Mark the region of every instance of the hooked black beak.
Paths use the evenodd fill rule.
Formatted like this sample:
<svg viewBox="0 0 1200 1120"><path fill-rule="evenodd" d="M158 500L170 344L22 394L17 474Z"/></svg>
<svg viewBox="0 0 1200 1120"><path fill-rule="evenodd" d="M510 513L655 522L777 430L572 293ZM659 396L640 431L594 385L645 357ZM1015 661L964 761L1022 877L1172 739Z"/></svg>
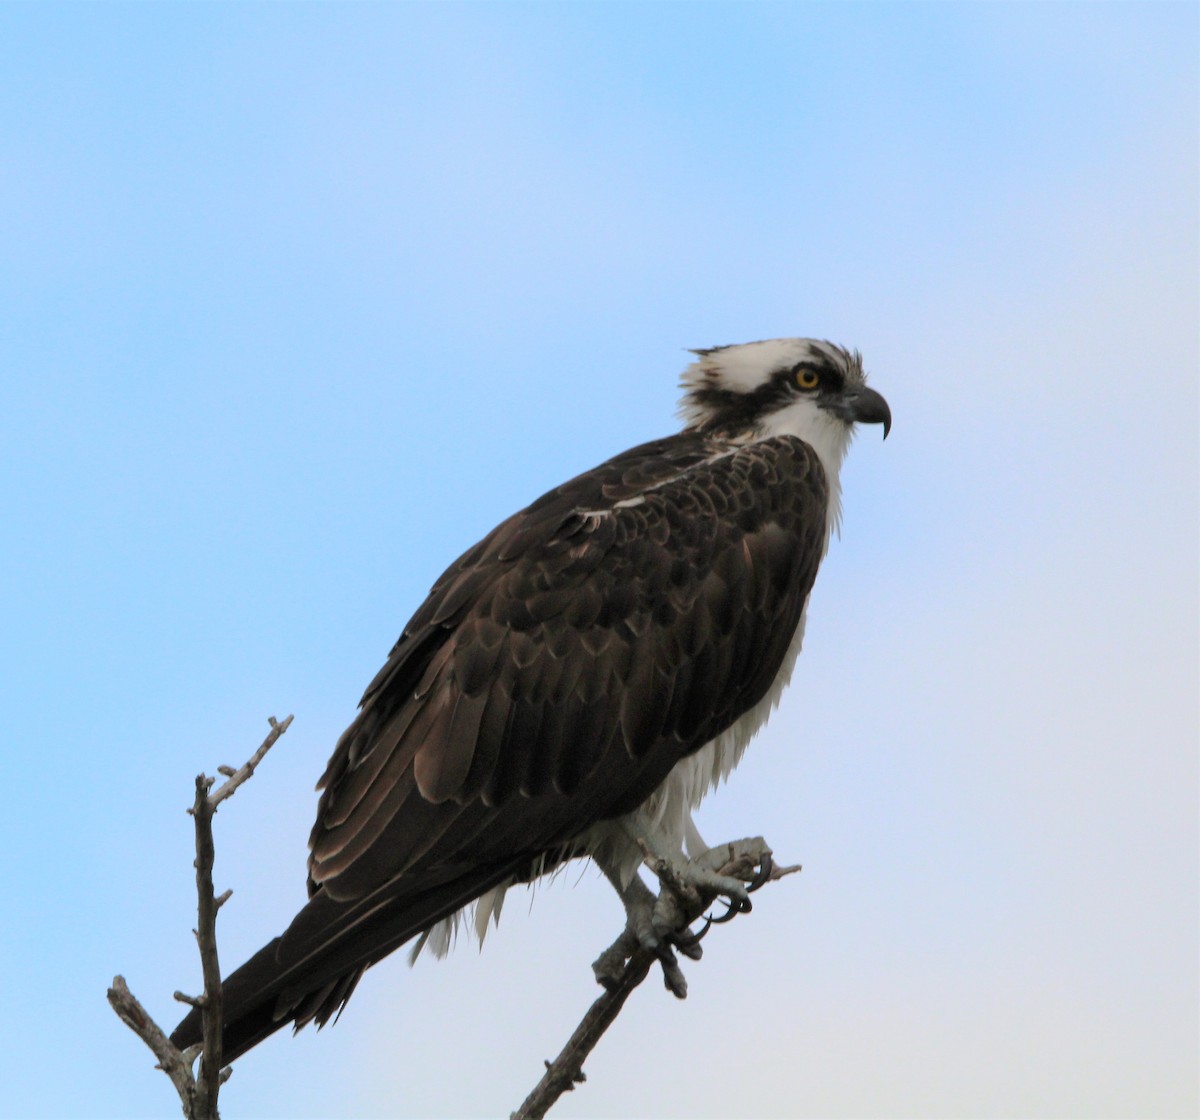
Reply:
<svg viewBox="0 0 1200 1120"><path fill-rule="evenodd" d="M890 409L884 397L876 391L868 387L861 388L850 390L827 402L820 402L822 406L848 422L863 423L883 423L885 440L891 428L891 416Z"/></svg>

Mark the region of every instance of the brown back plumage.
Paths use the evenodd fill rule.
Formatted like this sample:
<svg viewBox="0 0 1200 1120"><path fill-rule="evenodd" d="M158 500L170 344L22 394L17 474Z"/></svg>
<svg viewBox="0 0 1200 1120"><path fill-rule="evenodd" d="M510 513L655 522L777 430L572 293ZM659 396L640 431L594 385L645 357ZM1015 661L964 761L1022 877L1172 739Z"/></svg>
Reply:
<svg viewBox="0 0 1200 1120"><path fill-rule="evenodd" d="M310 901L286 932L228 979L226 991L228 1060L289 1021L323 1023L344 1004L363 969L500 882L524 878L576 853L579 836L592 824L634 810L660 785L675 764L725 730L767 693L782 663L814 580L826 539L827 483L814 450L791 436L738 445L689 431L633 449L564 484L501 524L442 574L365 693L361 712L340 739L319 786L323 791L310 841ZM181 1046L199 1039L198 1016L189 1016L175 1032Z"/></svg>

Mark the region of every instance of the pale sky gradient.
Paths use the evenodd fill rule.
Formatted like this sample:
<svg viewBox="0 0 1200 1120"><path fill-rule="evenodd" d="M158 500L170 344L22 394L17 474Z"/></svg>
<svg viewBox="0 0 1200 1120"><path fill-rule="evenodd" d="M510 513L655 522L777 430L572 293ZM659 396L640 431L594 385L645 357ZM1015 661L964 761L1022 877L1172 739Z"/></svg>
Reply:
<svg viewBox="0 0 1200 1120"><path fill-rule="evenodd" d="M865 432L844 470L845 522L818 581L795 685L731 782L703 807L700 826L712 841L761 832L805 873L763 892L753 914L711 934L682 1005L648 982L588 1063L589 1081L553 1112L565 1117L1187 1117L1197 1115L1200 456L1198 452L1198 9L1194 4L800 5L6 5L0 8L0 486L5 543L0 568L5 784L0 1116L157 1117L177 1114L171 1087L103 1000L116 971L167 1025L179 1017L170 992L197 989L189 818L194 773L245 760L273 715L296 714L294 729L217 820L222 962L230 969L283 927L301 902L313 784L365 685L439 570L498 520L563 478L674 426L675 381L692 346L811 334L859 348L896 421L887 444ZM222 1098L225 1117L501 1117L517 1106L595 994L588 964L620 929L620 905L595 871L581 868L510 904L486 947L408 969L401 954L370 972L335 1029L278 1035L239 1062Z"/></svg>

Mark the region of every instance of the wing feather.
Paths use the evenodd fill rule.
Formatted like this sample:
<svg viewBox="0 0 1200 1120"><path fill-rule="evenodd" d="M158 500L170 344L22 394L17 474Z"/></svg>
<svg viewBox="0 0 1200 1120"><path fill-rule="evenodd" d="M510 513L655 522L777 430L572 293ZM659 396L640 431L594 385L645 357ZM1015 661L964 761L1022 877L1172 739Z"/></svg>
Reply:
<svg viewBox="0 0 1200 1120"><path fill-rule="evenodd" d="M677 761L725 729L769 688L796 627L824 546L827 497L824 476L811 448L785 437L730 450L694 434L633 450L548 494L498 528L448 569L409 625L364 699L364 709L331 760L312 842L311 887L340 899L364 898L406 875L418 884L480 864L531 865L552 850L564 850L593 821L630 810L653 791Z"/></svg>
<svg viewBox="0 0 1200 1120"><path fill-rule="evenodd" d="M310 841L310 901L286 932L234 974L227 986L231 1056L290 1020L326 1022L345 1003L364 968L498 884L535 875L550 864L579 852L580 837L594 823L640 806L679 761L721 733L769 690L792 639L825 545L828 496L824 474L812 449L788 436L736 447L692 432L634 449L547 493L471 547L440 576L364 694L360 713L339 741L319 785L322 795ZM192 1040L199 1018L193 1014L175 1033Z"/></svg>
<svg viewBox="0 0 1200 1120"><path fill-rule="evenodd" d="M443 687L447 695L449 714L445 719L445 730L421 744L416 751L413 764L413 772L420 795L430 802L440 803L458 795L471 769L488 696L486 692L480 691L472 695L447 683Z"/></svg>

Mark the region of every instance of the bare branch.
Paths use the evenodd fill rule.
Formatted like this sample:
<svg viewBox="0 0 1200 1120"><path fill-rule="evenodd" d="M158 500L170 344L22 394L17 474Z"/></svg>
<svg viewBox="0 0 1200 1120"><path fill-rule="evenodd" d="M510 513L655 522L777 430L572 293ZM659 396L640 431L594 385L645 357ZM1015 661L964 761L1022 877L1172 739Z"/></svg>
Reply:
<svg viewBox="0 0 1200 1120"><path fill-rule="evenodd" d="M196 854L195 864L198 905L198 923L196 934L201 959L204 993L201 1009L203 1032L203 1054L197 1078L195 1095L197 1118L216 1120L222 1052L223 997L216 934L217 905L215 900L212 873L215 855L211 821L218 801L208 793L213 780L201 773L195 780L195 800L192 810L195 828Z"/></svg>
<svg viewBox="0 0 1200 1120"><path fill-rule="evenodd" d="M201 958L204 981L204 994L194 998L176 990L173 998L201 1011L203 1034L203 1054L197 1078L190 1069L196 1050L181 1052L129 991L122 976L116 977L107 997L115 1012L149 1047L177 1090L186 1120L219 1120L217 1102L219 1090L233 1070L221 1067L222 1030L222 987L216 937L216 914L231 895L231 890L215 896L212 875L215 853L211 821L220 803L232 795L251 776L268 751L293 722L291 714L281 723L270 717L271 732L246 764L236 771L229 767L218 768L228 780L213 793L214 779L200 773L195 780L195 799L188 811L194 820L196 849L195 862L198 905L198 925L195 933Z"/></svg>
<svg viewBox="0 0 1200 1120"><path fill-rule="evenodd" d="M645 980L655 962L661 960L668 989L679 995L686 992L678 966L674 964L674 977L670 971L674 961L670 954L663 957L637 944L635 938L626 930L600 959L615 955L627 961L614 981L605 981L606 991L595 1000L556 1058L545 1063L546 1072L518 1110L511 1114L510 1120L541 1120L563 1094L586 1080L582 1065L605 1032L617 1018L630 994ZM689 926L713 900L700 898L694 888L682 881L677 872L663 861L650 857L647 862L688 918ZM718 874L750 880L754 868L747 866L746 857L730 845L729 860L719 869ZM800 870L799 866L781 868L771 865L761 882L771 881ZM678 948L694 959L699 956L681 944Z"/></svg>
<svg viewBox="0 0 1200 1120"><path fill-rule="evenodd" d="M651 951L639 947L628 961L618 981L595 1000L554 1061L547 1061L545 1074L517 1111L512 1114L511 1120L541 1120L562 1094L586 1080L583 1063L620 1012L630 994L645 979L656 959Z"/></svg>
<svg viewBox="0 0 1200 1120"><path fill-rule="evenodd" d="M271 731L250 759L239 769L230 773L227 781L210 795L213 811L224 800L231 796L239 786L251 777L259 764L274 744L288 729L293 719L293 715L289 715L282 722L277 722L274 717L269 717ZM231 771L229 767L218 768L222 774Z"/></svg>
<svg viewBox="0 0 1200 1120"><path fill-rule="evenodd" d="M181 1100L185 1117L193 1118L192 1106L195 1083L190 1067L185 1061L181 1052L170 1042L169 1038L130 991L123 976L117 975L107 993L108 1001L116 1013L143 1041L154 1054L158 1061L158 1065L171 1079Z"/></svg>

